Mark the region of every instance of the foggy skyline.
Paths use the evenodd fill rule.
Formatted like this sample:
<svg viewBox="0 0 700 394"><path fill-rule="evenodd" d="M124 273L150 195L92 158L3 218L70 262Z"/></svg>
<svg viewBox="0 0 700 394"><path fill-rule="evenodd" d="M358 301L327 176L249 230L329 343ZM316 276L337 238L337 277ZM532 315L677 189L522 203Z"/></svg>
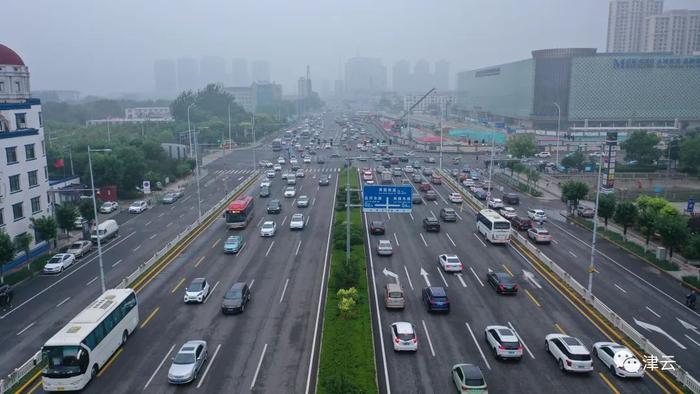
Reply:
<svg viewBox="0 0 700 394"><path fill-rule="evenodd" d="M595 47L601 52L605 50L609 0L578 1L574 0L472 1L448 0L436 3L413 0L377 2L362 0L351 3L315 0L290 3L270 0L235 4L212 0L201 0L195 7L188 3L159 0L147 2L128 0L113 3L72 0L65 1L39 0L34 1L6 0L2 6L5 16L26 14L27 18L7 17L0 26L0 42L15 50L24 59L32 75L32 89L77 89L84 95L134 92L151 93L155 90L153 70L155 60L216 56L225 59L226 73L230 72L234 58L246 59L249 66L256 60L266 60L269 64L270 79L283 85L285 94L295 94L298 77L305 75L306 65L311 65L313 81L343 79L345 61L357 55L381 59L391 81L391 70L397 61L405 58L412 66L422 58L432 64L442 58L449 62L451 85L457 72L530 57L531 50L556 47ZM664 9L700 8L697 0L666 0Z"/></svg>

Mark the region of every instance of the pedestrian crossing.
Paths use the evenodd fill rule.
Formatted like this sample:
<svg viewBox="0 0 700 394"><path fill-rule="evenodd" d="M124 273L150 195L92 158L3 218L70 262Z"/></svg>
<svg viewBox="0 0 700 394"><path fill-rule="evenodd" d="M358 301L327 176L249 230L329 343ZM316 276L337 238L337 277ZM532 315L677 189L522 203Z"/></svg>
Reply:
<svg viewBox="0 0 700 394"><path fill-rule="evenodd" d="M341 171L341 168L335 167L317 167L315 168L302 168L305 173L336 173ZM218 175L242 175L251 174L256 170L248 169L241 169L237 170L219 170L214 172Z"/></svg>

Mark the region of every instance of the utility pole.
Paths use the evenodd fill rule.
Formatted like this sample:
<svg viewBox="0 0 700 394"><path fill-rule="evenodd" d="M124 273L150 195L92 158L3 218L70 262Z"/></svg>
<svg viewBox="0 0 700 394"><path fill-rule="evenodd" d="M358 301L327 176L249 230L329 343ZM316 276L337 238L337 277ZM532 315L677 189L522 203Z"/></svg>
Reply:
<svg viewBox="0 0 700 394"><path fill-rule="evenodd" d="M593 232L591 246L591 252L588 270L588 283L587 294L589 301L592 300L592 289L593 275L595 272L595 262L596 240L598 221L599 198L600 194L602 170L603 162L606 155L602 154L599 166L598 177L596 185L596 194L593 223ZM601 147L601 151L605 152L605 144Z"/></svg>
<svg viewBox="0 0 700 394"><path fill-rule="evenodd" d="M229 152L233 151L232 150L232 142L231 123L231 115L230 110L231 104L229 101L228 106L228 126L229 146Z"/></svg>
<svg viewBox="0 0 700 394"><path fill-rule="evenodd" d="M252 134L252 138L253 144L252 142L253 160L253 168L256 168L256 159L255 136L255 113L253 113L252 116L252 124L251 128Z"/></svg>
<svg viewBox="0 0 700 394"><path fill-rule="evenodd" d="M350 265L350 244L351 240L350 233L351 228L350 205L351 204L350 181L349 182L350 177L351 161L349 156L347 160L346 177L346 265Z"/></svg>
<svg viewBox="0 0 700 394"><path fill-rule="evenodd" d="M555 161L556 167L554 168L558 169L559 163L560 138L561 122L561 110L559 105L555 101L554 105L557 109L558 113L558 119L556 137L557 135L556 156Z"/></svg>

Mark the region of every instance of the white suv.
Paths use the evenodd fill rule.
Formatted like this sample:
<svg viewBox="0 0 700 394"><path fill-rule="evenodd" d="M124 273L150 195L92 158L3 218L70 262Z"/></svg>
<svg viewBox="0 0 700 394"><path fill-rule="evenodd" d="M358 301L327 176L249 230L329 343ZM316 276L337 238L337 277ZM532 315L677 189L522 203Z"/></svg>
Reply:
<svg viewBox="0 0 700 394"><path fill-rule="evenodd" d="M492 198L488 200L488 207L494 209L499 209L504 207L504 205L502 200L498 198Z"/></svg>
<svg viewBox="0 0 700 394"><path fill-rule="evenodd" d="M146 201L140 200L136 201L135 201L130 205L129 209L129 213L140 213L144 212L147 208L147 204Z"/></svg>
<svg viewBox="0 0 700 394"><path fill-rule="evenodd" d="M557 362L559 367L562 371L575 372L589 372L593 371L593 364L591 355L588 349L583 345L579 339L565 335L556 333L552 333L545 337L545 350L553 356Z"/></svg>
<svg viewBox="0 0 700 394"><path fill-rule="evenodd" d="M534 221L538 222L542 222L547 220L547 217L544 211L540 209L534 209L530 208L532 209L528 209L527 213L529 218Z"/></svg>
<svg viewBox="0 0 700 394"><path fill-rule="evenodd" d="M461 272L463 269L463 265L457 255L440 254L439 257L439 262L444 272Z"/></svg>
<svg viewBox="0 0 700 394"><path fill-rule="evenodd" d="M495 357L498 358L513 358L519 360L522 358L523 352L523 348L518 338L512 329L506 326L496 325L490 325L485 328L485 338L487 343L492 350Z"/></svg>
<svg viewBox="0 0 700 394"><path fill-rule="evenodd" d="M294 229L303 230L304 228L304 224L305 226L303 214L299 213L296 213L292 215L289 225L290 226L290 230L296 230Z"/></svg>

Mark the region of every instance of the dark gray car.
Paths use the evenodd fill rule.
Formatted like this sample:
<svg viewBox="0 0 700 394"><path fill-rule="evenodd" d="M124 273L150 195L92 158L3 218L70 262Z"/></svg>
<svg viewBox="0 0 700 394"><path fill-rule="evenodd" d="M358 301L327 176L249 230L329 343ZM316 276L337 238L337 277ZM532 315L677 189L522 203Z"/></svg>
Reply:
<svg viewBox="0 0 700 394"><path fill-rule="evenodd" d="M241 282L237 282L230 288L224 296L221 309L223 314L241 313L245 311L246 305L251 301L251 294L248 284Z"/></svg>

